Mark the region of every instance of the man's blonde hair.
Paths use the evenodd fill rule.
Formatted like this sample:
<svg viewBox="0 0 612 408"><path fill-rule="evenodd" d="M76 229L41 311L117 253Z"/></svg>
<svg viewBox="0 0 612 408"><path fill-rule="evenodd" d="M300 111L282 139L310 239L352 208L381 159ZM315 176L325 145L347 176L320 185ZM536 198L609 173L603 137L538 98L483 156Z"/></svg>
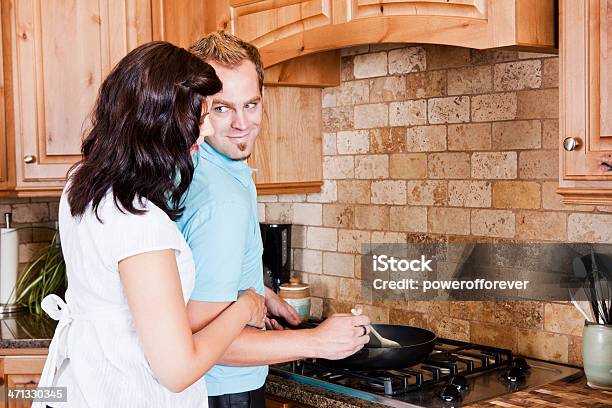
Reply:
<svg viewBox="0 0 612 408"><path fill-rule="evenodd" d="M204 61L214 61L229 67L234 67L239 65L245 60L251 61L255 66L258 77L260 92L263 88L264 76L264 69L260 54L256 47L227 32L219 30L208 34L190 46L189 51Z"/></svg>

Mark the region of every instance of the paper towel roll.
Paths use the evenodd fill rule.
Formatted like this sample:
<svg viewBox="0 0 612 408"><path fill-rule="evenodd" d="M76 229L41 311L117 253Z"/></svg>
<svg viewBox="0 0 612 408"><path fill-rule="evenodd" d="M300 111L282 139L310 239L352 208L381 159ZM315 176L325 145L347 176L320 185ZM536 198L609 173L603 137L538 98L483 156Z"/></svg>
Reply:
<svg viewBox="0 0 612 408"><path fill-rule="evenodd" d="M3 304L12 303L14 300L14 289L16 284L18 267L18 233L16 229L12 228L0 228L0 303Z"/></svg>

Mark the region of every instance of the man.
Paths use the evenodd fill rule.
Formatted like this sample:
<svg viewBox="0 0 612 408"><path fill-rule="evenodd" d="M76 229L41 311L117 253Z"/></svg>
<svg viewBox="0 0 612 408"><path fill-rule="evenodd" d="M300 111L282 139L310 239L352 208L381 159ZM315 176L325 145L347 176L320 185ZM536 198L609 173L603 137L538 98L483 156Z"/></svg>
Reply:
<svg viewBox="0 0 612 408"><path fill-rule="evenodd" d="M259 226L255 186L252 179L252 170L245 161L251 153L260 129L263 110L263 66L256 48L227 33L217 32L208 35L192 46L190 51L214 67L223 84L223 89L206 102L210 108L207 119L212 127L213 132L200 147L194 159L196 167L193 180L184 202L186 211L179 221L179 226L192 250L196 266L196 284L187 308L193 331L202 328L235 300L239 291L252 287L265 296L268 311L287 320L291 324L299 324L299 318L293 309L273 292L263 286L262 243ZM368 341L368 318L364 316L336 316L329 318L315 329L266 331L247 327L227 351L219 363L206 374L210 408L238 406L264 407L264 385L268 364L308 357L339 359L353 354ZM278 328L278 323L270 322L273 328Z"/></svg>

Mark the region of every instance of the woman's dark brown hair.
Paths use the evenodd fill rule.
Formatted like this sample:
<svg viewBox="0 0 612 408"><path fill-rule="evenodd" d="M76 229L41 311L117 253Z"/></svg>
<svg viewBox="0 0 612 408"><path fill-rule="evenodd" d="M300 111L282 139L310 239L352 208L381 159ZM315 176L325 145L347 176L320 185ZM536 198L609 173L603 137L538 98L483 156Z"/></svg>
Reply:
<svg viewBox="0 0 612 408"><path fill-rule="evenodd" d="M126 55L115 67L102 84L94 110L91 130L84 139L82 146L83 159L72 168L68 193L68 200L72 215L76 217L83 215L89 204L97 217L98 206L108 191L112 189L115 205L133 214L140 214L144 211L134 207L134 199L149 200L165 212L173 220L180 216L182 209L180 202L181 196L186 192L193 177L194 167L190 154L190 149L198 139L203 97L219 92L222 85L212 67L185 50L166 42L151 42L138 47Z"/></svg>

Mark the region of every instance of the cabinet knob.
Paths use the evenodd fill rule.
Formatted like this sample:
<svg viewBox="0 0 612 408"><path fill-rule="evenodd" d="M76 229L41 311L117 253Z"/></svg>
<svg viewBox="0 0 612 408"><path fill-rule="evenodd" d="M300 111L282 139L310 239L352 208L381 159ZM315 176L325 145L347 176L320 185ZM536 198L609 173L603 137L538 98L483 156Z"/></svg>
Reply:
<svg viewBox="0 0 612 408"><path fill-rule="evenodd" d="M578 149L581 145L581 139L572 137L568 137L564 139L563 144L563 148L567 151L573 151Z"/></svg>
<svg viewBox="0 0 612 408"><path fill-rule="evenodd" d="M28 164L35 163L36 161L36 157L33 155L28 155L24 156L24 163Z"/></svg>

